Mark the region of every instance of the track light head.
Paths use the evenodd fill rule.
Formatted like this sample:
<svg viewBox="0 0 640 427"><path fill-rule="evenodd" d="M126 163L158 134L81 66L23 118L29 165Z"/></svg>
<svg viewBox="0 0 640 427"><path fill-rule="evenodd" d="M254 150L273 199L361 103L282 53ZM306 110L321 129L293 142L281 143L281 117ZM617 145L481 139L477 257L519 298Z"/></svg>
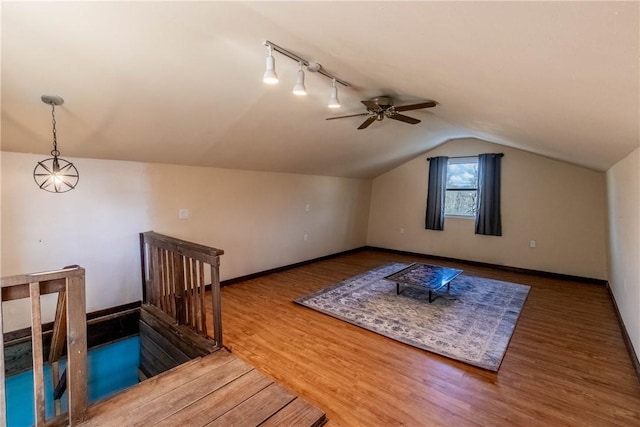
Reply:
<svg viewBox="0 0 640 427"><path fill-rule="evenodd" d="M268 46L269 54L266 59L266 70L263 77L263 82L269 84L274 84L278 83L278 77L275 71L275 59L272 55L272 50L271 46Z"/></svg>
<svg viewBox="0 0 640 427"><path fill-rule="evenodd" d="M306 67L306 71L319 74L332 80L331 96L328 106L331 108L337 108L341 106L338 97L337 82L346 87L350 85L328 72L317 62L310 62L294 53L267 40L262 43L267 47L269 52L266 62L266 70L263 77L263 81L268 84L274 84L278 82L278 77L275 71L275 60L271 52L275 51L297 62L300 68L297 74L296 84L293 89L293 93L297 95L307 95L305 84L305 73L303 67Z"/></svg>
<svg viewBox="0 0 640 427"><path fill-rule="evenodd" d="M305 84L304 85L305 75L303 69L302 70L303 65L304 64L300 63L300 68L298 72L297 73L297 78L296 83L293 89L293 93L296 95L307 95Z"/></svg>
<svg viewBox="0 0 640 427"><path fill-rule="evenodd" d="M330 108L338 108L341 106L338 97L338 95L336 83L336 79L334 77L332 86L331 95L328 106Z"/></svg>

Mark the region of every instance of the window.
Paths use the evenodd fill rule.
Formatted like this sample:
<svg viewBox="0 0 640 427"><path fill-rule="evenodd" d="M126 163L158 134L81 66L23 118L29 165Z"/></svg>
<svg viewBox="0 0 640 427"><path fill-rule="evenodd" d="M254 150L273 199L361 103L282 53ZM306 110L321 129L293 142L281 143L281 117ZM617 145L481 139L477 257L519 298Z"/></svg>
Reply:
<svg viewBox="0 0 640 427"><path fill-rule="evenodd" d="M445 216L452 216L475 217L476 211L478 172L478 157L465 157L463 158L449 158L447 166L447 175L445 201Z"/></svg>

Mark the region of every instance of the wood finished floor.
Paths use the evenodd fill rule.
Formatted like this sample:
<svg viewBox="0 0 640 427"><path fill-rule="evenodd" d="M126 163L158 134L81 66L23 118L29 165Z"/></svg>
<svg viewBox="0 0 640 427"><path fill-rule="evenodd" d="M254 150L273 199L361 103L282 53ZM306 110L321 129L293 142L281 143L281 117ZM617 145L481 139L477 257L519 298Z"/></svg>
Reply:
<svg viewBox="0 0 640 427"><path fill-rule="evenodd" d="M640 426L640 384L634 372L608 292L603 286L546 278L442 261L430 261L436 264L462 268L468 274L529 285L531 289L499 372L493 373L408 346L293 303L299 297L391 261L410 262L415 261L430 262L426 258L397 255L379 251L365 250L224 287L222 291L224 343L237 355L327 413L329 427L346 426Z"/></svg>
<svg viewBox="0 0 640 427"><path fill-rule="evenodd" d="M294 426L321 426L326 419L323 412L279 385L225 349L221 349L209 355L192 360L149 379L90 407L85 422L81 423L82 427L126 426L130 427L165 426L213 427L217 426L260 427L289 425Z"/></svg>

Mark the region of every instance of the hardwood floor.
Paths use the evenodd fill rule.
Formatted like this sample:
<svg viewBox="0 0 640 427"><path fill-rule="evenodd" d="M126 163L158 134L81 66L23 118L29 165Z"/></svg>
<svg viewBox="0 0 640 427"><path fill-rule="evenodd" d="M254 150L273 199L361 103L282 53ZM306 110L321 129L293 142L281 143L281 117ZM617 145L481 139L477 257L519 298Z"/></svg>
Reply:
<svg viewBox="0 0 640 427"><path fill-rule="evenodd" d="M461 268L468 274L528 285L532 287L499 372L493 373L408 346L293 303L297 298L390 261L410 262L415 261L430 262L427 258L398 255L372 250L368 250L334 258L224 287L222 291L224 344L235 354L326 412L330 427L347 426L640 426L640 384L631 364L607 290L601 286L514 273L442 261L430 261L435 264Z"/></svg>
<svg viewBox="0 0 640 427"><path fill-rule="evenodd" d="M85 421L79 427L126 426L133 427L164 426L209 426L261 426L294 425L302 427L322 425L326 419L323 412L279 385L225 349L220 349L211 354L191 360L153 377L90 407Z"/></svg>

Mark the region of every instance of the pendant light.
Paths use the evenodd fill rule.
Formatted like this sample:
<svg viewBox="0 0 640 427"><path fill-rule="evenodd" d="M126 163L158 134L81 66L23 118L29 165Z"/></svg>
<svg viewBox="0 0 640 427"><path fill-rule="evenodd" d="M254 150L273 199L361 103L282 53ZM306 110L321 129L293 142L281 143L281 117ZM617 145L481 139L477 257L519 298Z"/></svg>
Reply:
<svg viewBox="0 0 640 427"><path fill-rule="evenodd" d="M293 93L296 95L307 95L307 93L306 88L304 84L305 76L304 72L302 68L304 63L300 62L299 65L300 68L297 74L297 78L296 83L293 89Z"/></svg>
<svg viewBox="0 0 640 427"><path fill-rule="evenodd" d="M275 71L275 60L272 54L272 47L268 46L269 55L266 59L266 70L263 77L263 82L269 84L274 84L278 83L278 77Z"/></svg>
<svg viewBox="0 0 640 427"><path fill-rule="evenodd" d="M328 106L330 108L338 108L341 106L338 97L338 95L336 83L336 79L334 78L332 82L332 87L330 100Z"/></svg>
<svg viewBox="0 0 640 427"><path fill-rule="evenodd" d="M75 188L79 179L79 174L73 163L59 157L60 153L57 148L57 142L55 112L55 107L64 103L64 100L60 96L42 95L41 101L52 106L52 123L53 149L51 152L52 157L41 161L37 163L34 169L33 174L34 179L39 188L46 191L56 193L63 193L71 190Z"/></svg>

